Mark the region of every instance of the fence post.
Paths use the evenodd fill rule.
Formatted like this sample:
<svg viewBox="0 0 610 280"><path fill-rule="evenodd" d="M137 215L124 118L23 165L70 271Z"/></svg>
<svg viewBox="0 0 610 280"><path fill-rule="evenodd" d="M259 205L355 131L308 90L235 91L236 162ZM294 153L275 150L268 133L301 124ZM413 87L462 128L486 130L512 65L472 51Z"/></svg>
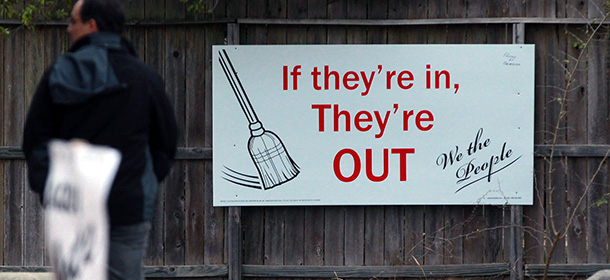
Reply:
<svg viewBox="0 0 610 280"><path fill-rule="evenodd" d="M228 212L227 234L228 258L228 280L242 280L242 237L241 214L241 207L229 207ZM239 23L227 23L227 36L226 43L229 45L239 45Z"/></svg>
<svg viewBox="0 0 610 280"><path fill-rule="evenodd" d="M523 206L515 205L511 207L511 216L510 239L511 239L510 246L510 268L511 266L510 280L524 280L523 265L523 230L522 226L523 220ZM525 44L525 23L517 23L513 25L513 44Z"/></svg>

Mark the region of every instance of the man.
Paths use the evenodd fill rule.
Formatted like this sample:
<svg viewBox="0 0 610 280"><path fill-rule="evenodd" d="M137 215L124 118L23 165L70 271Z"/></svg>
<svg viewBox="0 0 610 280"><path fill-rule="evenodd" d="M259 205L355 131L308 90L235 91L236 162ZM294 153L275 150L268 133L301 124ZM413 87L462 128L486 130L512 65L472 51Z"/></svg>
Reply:
<svg viewBox="0 0 610 280"><path fill-rule="evenodd" d="M143 279L142 266L158 185L168 173L176 150L177 128L173 110L165 93L163 81L157 73L137 58L131 45L120 36L124 28L125 16L120 0L79 0L73 7L70 24L67 29L72 45L68 53L61 57L45 72L32 101L25 125L23 149L27 161L31 188L42 196L49 166L47 143L53 138L68 140L74 138L83 139L93 144L113 147L121 152L122 159L109 195L108 206L110 224L109 273L111 279Z"/></svg>

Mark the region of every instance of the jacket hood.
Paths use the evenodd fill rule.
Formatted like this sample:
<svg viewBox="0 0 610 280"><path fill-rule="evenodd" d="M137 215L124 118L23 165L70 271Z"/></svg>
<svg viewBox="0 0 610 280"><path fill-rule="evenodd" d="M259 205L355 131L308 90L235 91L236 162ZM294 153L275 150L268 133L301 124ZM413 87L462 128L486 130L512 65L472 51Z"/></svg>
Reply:
<svg viewBox="0 0 610 280"><path fill-rule="evenodd" d="M111 65L108 60L108 50L120 50L122 47L122 39L120 35L111 33L99 32L88 35L75 43L69 52L59 58L52 67L49 77L49 86L53 102L57 104L75 104L83 102L94 96L104 93L113 92L126 87L127 86L120 83Z"/></svg>

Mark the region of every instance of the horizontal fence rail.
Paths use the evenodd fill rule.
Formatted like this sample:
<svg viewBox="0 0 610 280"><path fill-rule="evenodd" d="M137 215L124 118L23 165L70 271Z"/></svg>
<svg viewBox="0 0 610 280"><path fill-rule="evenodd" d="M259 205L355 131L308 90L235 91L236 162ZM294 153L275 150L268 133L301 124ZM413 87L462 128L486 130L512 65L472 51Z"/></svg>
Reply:
<svg viewBox="0 0 610 280"><path fill-rule="evenodd" d="M413 278L428 277L482 277L505 276L511 273L509 264L502 263L494 264L429 265L415 266L339 266L257 265L243 265L243 277L269 277L274 278L285 277L289 278L298 277L323 278L387 278L391 279L399 277ZM226 277L228 273L228 267L224 265L186 265L182 266L145 266L145 274L146 278L176 278L199 277ZM556 277L587 277L601 270L610 269L610 264L550 264L549 276ZM43 273L52 271L50 266L0 266L0 274L5 273ZM543 275L545 265L525 265L524 272L526 277L539 277Z"/></svg>
<svg viewBox="0 0 610 280"><path fill-rule="evenodd" d="M500 17L498 18L450 18L428 19L283 19L261 18L236 18L214 19L192 20L130 20L126 22L126 26L168 26L191 25L207 25L212 24L235 23L247 25L317 25L332 26L336 25L345 26L377 26L444 25L511 24L565 24L590 25L599 24L595 19L577 18L551 18L529 17ZM29 24L36 26L68 26L68 21L36 21ZM24 24L20 20L0 19L0 25L8 26L21 25ZM610 22L604 22L607 26Z"/></svg>

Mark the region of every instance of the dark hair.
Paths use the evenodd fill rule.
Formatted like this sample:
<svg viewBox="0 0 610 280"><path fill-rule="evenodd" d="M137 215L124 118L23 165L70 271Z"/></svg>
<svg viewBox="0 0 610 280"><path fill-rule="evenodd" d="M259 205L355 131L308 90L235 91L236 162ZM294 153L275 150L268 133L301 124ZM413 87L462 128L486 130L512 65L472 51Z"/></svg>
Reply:
<svg viewBox="0 0 610 280"><path fill-rule="evenodd" d="M85 22L91 19L95 19L99 31L104 32L109 32L121 34L123 32L125 24L125 15L123 6L120 0L83 0L80 12L81 20Z"/></svg>

